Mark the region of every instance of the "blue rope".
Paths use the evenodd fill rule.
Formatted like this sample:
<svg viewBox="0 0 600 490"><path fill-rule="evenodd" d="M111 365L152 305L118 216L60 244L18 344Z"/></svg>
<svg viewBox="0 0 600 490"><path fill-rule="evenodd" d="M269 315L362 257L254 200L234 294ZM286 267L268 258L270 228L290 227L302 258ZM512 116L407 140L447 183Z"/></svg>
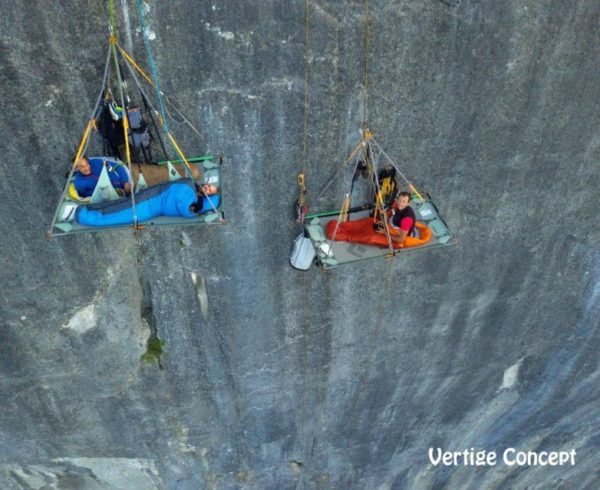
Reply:
<svg viewBox="0 0 600 490"><path fill-rule="evenodd" d="M158 77L152 53L151 45L147 36L146 26L143 11L141 0L137 0L136 3L142 31L144 43L147 54L148 61L153 79L161 113L163 127L171 143L175 146L175 145L171 139L170 132L167 121L166 113L161 90L160 89ZM193 178L190 170L187 165L184 165L184 169L188 178Z"/></svg>
<svg viewBox="0 0 600 490"><path fill-rule="evenodd" d="M136 0L137 7L143 36L144 44L147 54L149 64L156 91L163 122L163 126L167 134L169 134L169 130L167 122L166 113L164 106L158 79L151 48L147 35L145 22L141 0Z"/></svg>

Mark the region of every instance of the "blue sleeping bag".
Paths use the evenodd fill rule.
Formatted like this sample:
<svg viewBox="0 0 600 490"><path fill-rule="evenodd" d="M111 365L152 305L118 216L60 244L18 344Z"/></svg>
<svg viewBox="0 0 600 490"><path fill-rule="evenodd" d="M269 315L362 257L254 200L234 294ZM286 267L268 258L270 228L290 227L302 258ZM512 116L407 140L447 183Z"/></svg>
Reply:
<svg viewBox="0 0 600 490"><path fill-rule="evenodd" d="M198 214L189 209L198 199L192 179L181 179L175 181L163 183L148 188L136 193L135 198L135 205L138 222L146 221L161 215L191 218L212 209L207 197L202 197L203 206ZM130 196L113 201L105 202L84 206L80 206L77 210L75 218L78 223L87 226L107 226L129 224L133 224L133 210ZM218 194L209 197L216 209L219 205L220 200Z"/></svg>

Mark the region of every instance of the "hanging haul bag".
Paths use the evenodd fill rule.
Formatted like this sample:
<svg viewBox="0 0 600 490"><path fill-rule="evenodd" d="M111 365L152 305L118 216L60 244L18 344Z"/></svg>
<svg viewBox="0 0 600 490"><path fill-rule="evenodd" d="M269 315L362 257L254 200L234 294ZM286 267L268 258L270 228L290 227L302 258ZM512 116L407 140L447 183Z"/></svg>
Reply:
<svg viewBox="0 0 600 490"><path fill-rule="evenodd" d="M393 202L396 197L398 189L396 177L396 170L393 166L389 165L382 169L379 174L378 179L379 187L381 191L384 206L389 207Z"/></svg>
<svg viewBox="0 0 600 490"><path fill-rule="evenodd" d="M290 265L297 270L308 270L312 264L316 254L311 240L302 233L296 237L290 256Z"/></svg>
<svg viewBox="0 0 600 490"><path fill-rule="evenodd" d="M151 135L146 123L143 118L142 113L140 108L131 108L127 110L130 129L129 140L131 145L139 149L149 149L151 142Z"/></svg>

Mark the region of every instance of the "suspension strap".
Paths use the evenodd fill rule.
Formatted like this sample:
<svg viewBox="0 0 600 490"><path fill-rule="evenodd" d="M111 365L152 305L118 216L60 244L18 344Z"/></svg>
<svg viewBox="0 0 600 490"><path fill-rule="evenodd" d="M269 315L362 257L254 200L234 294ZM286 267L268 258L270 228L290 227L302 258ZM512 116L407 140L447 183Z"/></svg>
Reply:
<svg viewBox="0 0 600 490"><path fill-rule="evenodd" d="M350 209L351 199L350 192L345 194L344 200L342 204L334 232L331 239L327 242L329 247L331 248L331 242L335 240L340 223L347 221L348 215ZM355 166L354 164L353 175L356 171L360 159L357 155Z"/></svg>
<svg viewBox="0 0 600 490"><path fill-rule="evenodd" d="M170 99L170 98L161 91L161 93L166 103L165 110L168 114L167 106L170 106L194 132L201 138L203 137L198 130ZM149 85L155 88L155 86L150 76L145 73L144 71L128 52L119 45L118 48L125 59L139 72Z"/></svg>
<svg viewBox="0 0 600 490"><path fill-rule="evenodd" d="M141 68L137 63L125 49L120 46L118 46L118 48L123 57L138 71L153 88L155 88L155 86L152 80Z"/></svg>
<svg viewBox="0 0 600 490"><path fill-rule="evenodd" d="M350 162L356 155L364 146L364 142L362 139L351 152L347 159L340 164L339 164L337 169L335 170L334 174L327 183L321 190L318 196L319 199L333 182L335 178L343 166Z"/></svg>
<svg viewBox="0 0 600 490"><path fill-rule="evenodd" d="M87 144L93 124L94 119L92 117L88 122L78 149L77 153L73 162L73 167L75 166L81 157L84 152L85 147Z"/></svg>
<svg viewBox="0 0 600 490"><path fill-rule="evenodd" d="M67 178L67 182L62 193L52 221L48 235L51 235L57 220L61 205L68 191L69 183L71 180L78 161L87 149L89 142L91 130L95 127L95 119L102 100L105 88L107 84L110 64L111 49L110 45L107 51L104 72L102 82L102 86L95 104L85 129L74 160L73 161Z"/></svg>
<svg viewBox="0 0 600 490"><path fill-rule="evenodd" d="M168 159L168 155L164 143L157 126L156 121L153 115L147 98L144 92L140 88L140 92L145 109L149 115L155 132L160 144L165 159Z"/></svg>
<svg viewBox="0 0 600 490"><path fill-rule="evenodd" d="M376 187L376 206L374 214L374 220L377 219L378 214L381 216L389 248L392 255L394 254L393 242L389 228L386 211L381 190L377 176L378 176L378 171L376 162L372 154L372 150L370 145L367 145L367 151L370 159L373 166L375 187ZM370 140L371 136L369 136Z"/></svg>
<svg viewBox="0 0 600 490"><path fill-rule="evenodd" d="M424 201L423 197L418 191L414 185L410 182L391 158L387 154L379 144L376 140L372 139L373 144L377 147L378 150L395 169L402 178L406 183L411 191L416 195L419 200Z"/></svg>

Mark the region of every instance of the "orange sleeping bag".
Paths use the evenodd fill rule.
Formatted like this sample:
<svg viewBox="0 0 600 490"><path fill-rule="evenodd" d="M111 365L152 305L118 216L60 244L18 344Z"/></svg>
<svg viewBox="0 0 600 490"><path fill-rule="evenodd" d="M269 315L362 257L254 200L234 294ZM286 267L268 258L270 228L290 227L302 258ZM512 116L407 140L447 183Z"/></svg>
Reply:
<svg viewBox="0 0 600 490"><path fill-rule="evenodd" d="M335 236L335 241L342 241L380 247L388 247L388 241L385 233L381 234L374 231L373 217L366 217L361 219L340 223ZM423 223L417 221L415 225L420 232L420 238L408 236L403 243L392 241L393 249L400 249L420 246L429 242L433 232ZM328 239L332 240L336 228L337 220L332 220L327 223L325 230ZM390 230L391 234L394 235L394 230Z"/></svg>

